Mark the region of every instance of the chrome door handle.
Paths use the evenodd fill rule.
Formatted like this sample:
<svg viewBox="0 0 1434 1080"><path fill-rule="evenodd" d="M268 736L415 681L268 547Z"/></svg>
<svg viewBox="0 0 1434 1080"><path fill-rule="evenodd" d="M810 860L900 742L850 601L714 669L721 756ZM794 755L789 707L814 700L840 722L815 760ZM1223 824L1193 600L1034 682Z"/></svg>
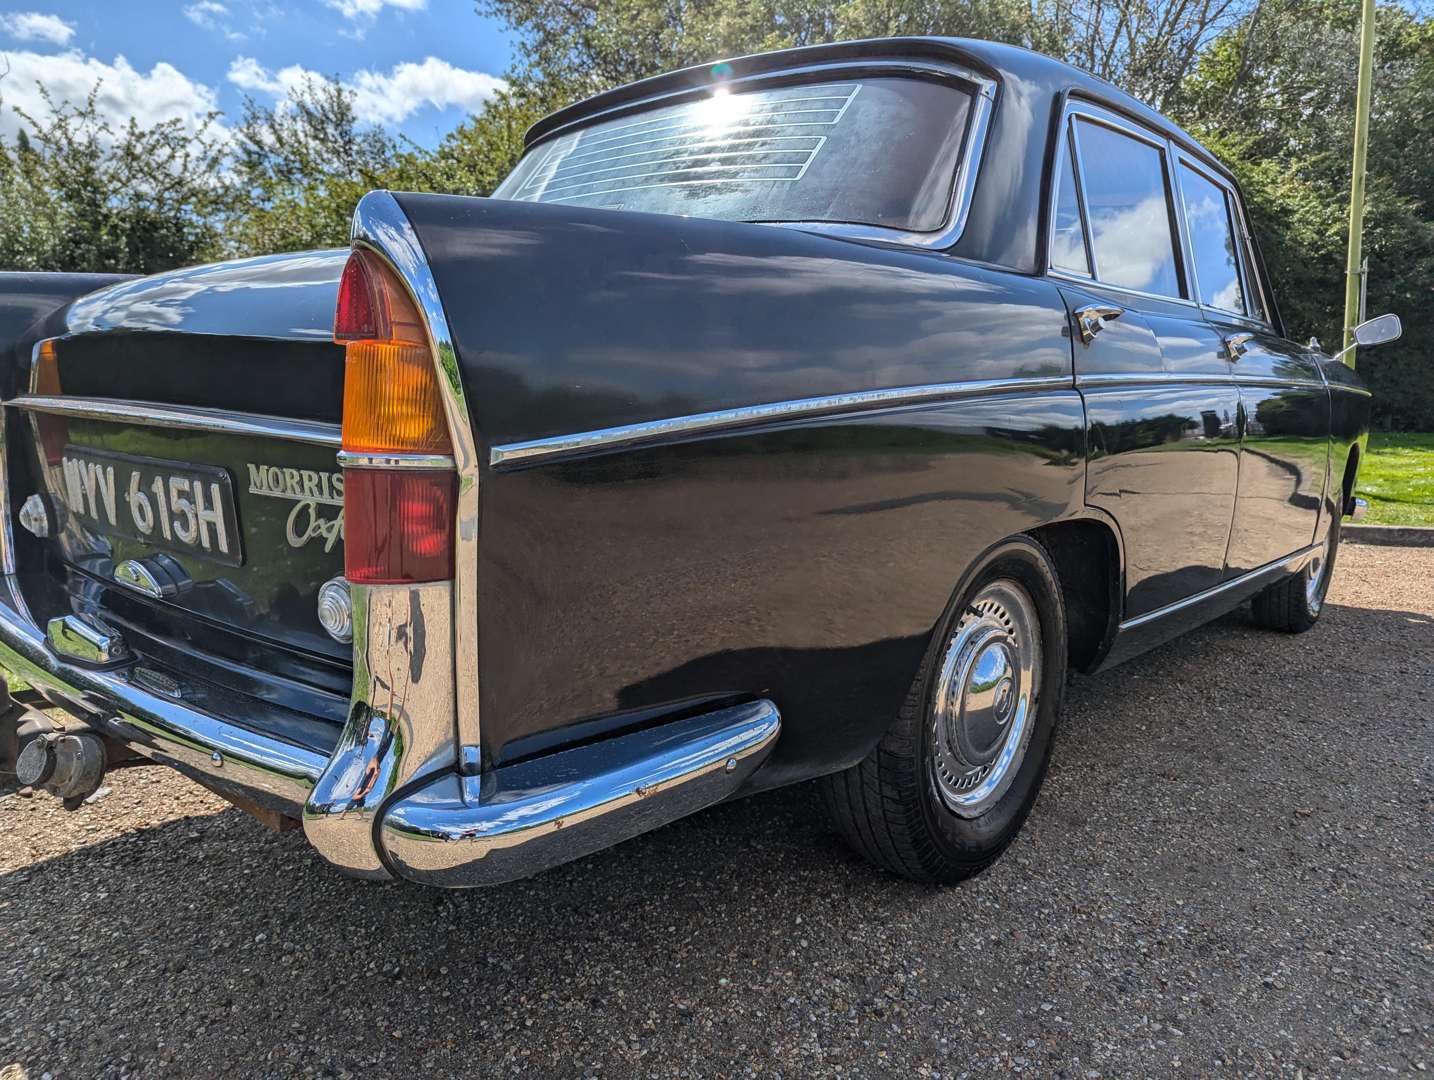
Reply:
<svg viewBox="0 0 1434 1080"><path fill-rule="evenodd" d="M1125 311L1121 308L1104 304L1087 304L1075 309L1073 313L1084 345L1089 346L1097 335L1104 327L1106 322L1120 317Z"/></svg>
<svg viewBox="0 0 1434 1080"><path fill-rule="evenodd" d="M1245 351L1249 343L1255 339L1255 334L1242 332L1228 335L1224 339L1228 359L1233 362L1238 361Z"/></svg>

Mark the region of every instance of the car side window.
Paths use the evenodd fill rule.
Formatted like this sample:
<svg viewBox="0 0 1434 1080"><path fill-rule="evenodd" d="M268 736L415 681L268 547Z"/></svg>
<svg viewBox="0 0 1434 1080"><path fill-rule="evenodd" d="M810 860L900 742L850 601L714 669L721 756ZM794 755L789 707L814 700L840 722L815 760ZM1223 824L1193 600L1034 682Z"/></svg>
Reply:
<svg viewBox="0 0 1434 1080"><path fill-rule="evenodd" d="M1081 179L1096 279L1112 285L1162 296L1183 298L1164 154L1159 147L1079 116L1075 124L1081 164Z"/></svg>
<svg viewBox="0 0 1434 1080"><path fill-rule="evenodd" d="M1065 138L1057 182L1058 186L1050 253L1050 264L1052 268L1089 276L1090 268L1086 239L1075 178L1075 158L1069 133Z"/></svg>
<svg viewBox="0 0 1434 1080"><path fill-rule="evenodd" d="M1234 223L1234 210L1228 191L1182 161L1180 167L1180 188L1193 259L1195 284L1200 302L1204 305L1243 315L1248 313L1245 290L1241 278L1240 248Z"/></svg>

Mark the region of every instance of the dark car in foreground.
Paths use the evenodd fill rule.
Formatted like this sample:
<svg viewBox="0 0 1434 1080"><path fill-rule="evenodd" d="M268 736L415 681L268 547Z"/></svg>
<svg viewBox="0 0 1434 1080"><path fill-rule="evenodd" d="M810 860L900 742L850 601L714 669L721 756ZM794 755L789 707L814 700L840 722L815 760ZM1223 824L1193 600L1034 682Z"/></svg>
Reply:
<svg viewBox="0 0 1434 1080"><path fill-rule="evenodd" d="M0 663L27 685L0 720L0 758L21 780L78 804L110 769L158 761L175 767L276 827L300 825L324 858L357 875L459 887L507 881L594 851L729 797L819 777L834 820L856 849L887 869L921 880L956 880L984 869L1012 842L1045 774L1067 673L1108 667L1251 599L1257 622L1299 632L1319 617L1366 438L1370 394L1338 359L1287 338L1231 173L1179 128L1106 83L1026 50L966 40L894 39L800 49L663 75L574 104L533 126L524 157L491 199L374 191L355 210L352 247L203 266L136 280L12 274L0 279L4 436ZM36 708L48 702L79 721L58 728ZM1360 330L1366 344L1394 332L1386 318Z"/></svg>

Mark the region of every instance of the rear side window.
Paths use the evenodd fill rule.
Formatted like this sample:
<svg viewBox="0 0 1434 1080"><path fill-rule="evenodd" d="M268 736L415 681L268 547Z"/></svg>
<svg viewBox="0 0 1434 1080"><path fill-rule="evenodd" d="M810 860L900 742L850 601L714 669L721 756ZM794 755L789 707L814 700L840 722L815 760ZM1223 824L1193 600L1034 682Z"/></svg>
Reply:
<svg viewBox="0 0 1434 1080"><path fill-rule="evenodd" d="M1101 124L1078 118L1075 126L1080 152L1084 198L1096 279L1112 285L1163 296L1183 297L1163 153L1159 148Z"/></svg>
<svg viewBox="0 0 1434 1080"><path fill-rule="evenodd" d="M1068 135L1063 148L1061 169L1059 173L1054 228L1052 238L1050 263L1052 267L1088 276L1091 272L1075 177L1074 152Z"/></svg>
<svg viewBox="0 0 1434 1080"><path fill-rule="evenodd" d="M533 147L494 194L498 198L752 221L847 222L920 232L936 231L945 226L972 105L972 92L950 84L916 79L880 78L800 84L739 92L720 88L702 98L597 123Z"/></svg>
<svg viewBox="0 0 1434 1080"><path fill-rule="evenodd" d="M1240 314L1247 314L1246 294L1241 284L1239 250L1233 220L1233 207L1227 191L1182 162L1180 168L1180 183L1194 264L1195 281L1201 304Z"/></svg>

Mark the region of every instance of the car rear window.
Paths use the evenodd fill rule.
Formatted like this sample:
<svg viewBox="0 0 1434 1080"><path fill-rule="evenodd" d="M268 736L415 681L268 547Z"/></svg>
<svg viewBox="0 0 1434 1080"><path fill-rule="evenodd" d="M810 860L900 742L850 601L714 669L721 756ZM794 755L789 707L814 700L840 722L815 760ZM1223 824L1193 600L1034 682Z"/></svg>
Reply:
<svg viewBox="0 0 1434 1080"><path fill-rule="evenodd" d="M848 222L926 233L944 227L970 113L971 93L949 84L913 79L883 78L799 84L740 92L719 88L705 97L587 126L534 147L494 194L499 198L752 221Z"/></svg>

